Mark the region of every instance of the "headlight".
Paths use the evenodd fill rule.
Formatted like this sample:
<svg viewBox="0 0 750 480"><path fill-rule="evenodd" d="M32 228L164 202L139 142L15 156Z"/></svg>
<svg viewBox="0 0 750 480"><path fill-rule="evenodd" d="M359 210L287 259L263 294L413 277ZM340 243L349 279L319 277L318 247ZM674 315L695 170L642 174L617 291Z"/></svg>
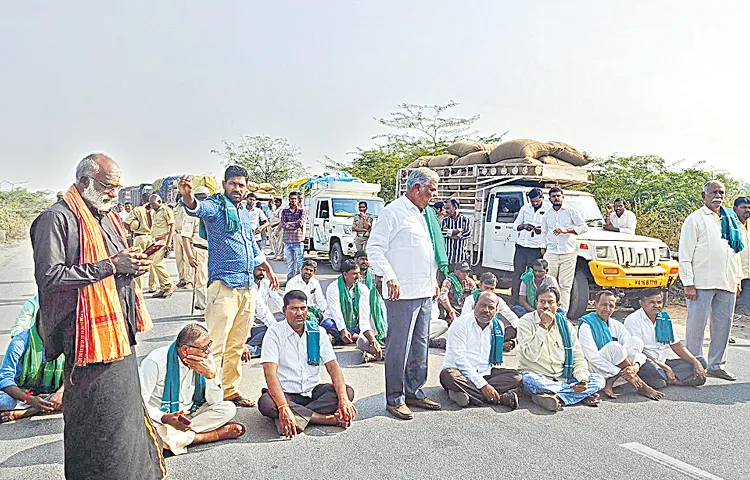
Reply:
<svg viewBox="0 0 750 480"><path fill-rule="evenodd" d="M671 255L670 251L668 247L664 246L659 248L659 256L660 260L669 260L671 259Z"/></svg>
<svg viewBox="0 0 750 480"><path fill-rule="evenodd" d="M344 234L352 234L352 230L353 231L351 226L345 226L344 229Z"/></svg>
<svg viewBox="0 0 750 480"><path fill-rule="evenodd" d="M609 255L609 247L605 246L600 246L596 247L596 254L597 258L607 258Z"/></svg>

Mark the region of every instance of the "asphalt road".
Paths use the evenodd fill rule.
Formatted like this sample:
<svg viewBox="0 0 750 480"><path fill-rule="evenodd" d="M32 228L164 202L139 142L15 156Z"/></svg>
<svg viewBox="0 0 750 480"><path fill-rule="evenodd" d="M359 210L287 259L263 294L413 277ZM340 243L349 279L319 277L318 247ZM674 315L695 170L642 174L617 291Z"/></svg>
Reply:
<svg viewBox="0 0 750 480"><path fill-rule="evenodd" d="M729 348L728 368L740 376L735 384L712 379L700 389L667 387L665 400L653 402L629 392L596 408L576 406L551 415L524 398L518 411L510 412L504 407L459 409L451 404L437 382L443 352L431 351L429 379L426 388L429 396L444 403L441 412L417 411L414 421L402 422L387 415L384 408L383 364L360 365L360 353L351 347L336 349L347 382L355 389L359 418L346 432L333 427L312 428L294 440L279 439L271 422L261 417L256 408L241 410L236 419L248 425L248 433L241 439L191 448L188 454L166 459L170 479L238 478L299 479L327 478L336 479L365 478L393 479L440 478L582 478L605 479L656 478L665 479L698 478L744 479L750 477L750 453L747 447L750 391L750 342L742 340ZM62 415L52 415L22 420L0 426L0 479L35 478L51 479L63 478ZM23 302L35 292L30 246L26 243L0 249L0 351L6 351L10 327ZM169 344L183 325L200 317L190 318L190 291L179 291L169 299L147 299L147 304L154 320L154 329L140 337L137 353L140 360L152 349ZM254 360L246 364L242 389L257 398L263 385L261 366ZM333 272L322 261L319 273L324 284L334 278ZM518 360L515 353L505 356L510 366ZM286 267L277 263L276 272L283 273Z"/></svg>

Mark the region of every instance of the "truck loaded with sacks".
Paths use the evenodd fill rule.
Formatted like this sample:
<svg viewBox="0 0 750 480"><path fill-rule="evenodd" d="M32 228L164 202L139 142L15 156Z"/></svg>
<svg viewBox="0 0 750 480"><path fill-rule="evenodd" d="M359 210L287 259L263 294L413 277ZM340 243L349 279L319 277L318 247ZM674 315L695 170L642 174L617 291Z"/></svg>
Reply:
<svg viewBox="0 0 750 480"><path fill-rule="evenodd" d="M580 189L593 181L589 158L570 145L560 142L540 142L532 140L514 140L495 145L472 142L459 142L447 148L447 154L430 157L421 157L399 171L397 181L397 195L404 194L409 171L425 165L441 176L436 200L457 199L461 212L472 220L472 236L467 244L469 260L475 273L490 271L498 277L501 288L509 288L513 279L513 260L518 233L513 224L521 207L529 201L527 194L532 188L541 188L545 197L544 208L551 208L547 193L552 186L562 187L564 194L564 203L578 210L586 221L589 231L577 237L577 262L568 315L571 319L579 319L599 290L614 290L628 306L636 306L639 290L650 287L668 287L677 280L679 269L667 245L659 239L604 230L604 218L592 195Z"/></svg>

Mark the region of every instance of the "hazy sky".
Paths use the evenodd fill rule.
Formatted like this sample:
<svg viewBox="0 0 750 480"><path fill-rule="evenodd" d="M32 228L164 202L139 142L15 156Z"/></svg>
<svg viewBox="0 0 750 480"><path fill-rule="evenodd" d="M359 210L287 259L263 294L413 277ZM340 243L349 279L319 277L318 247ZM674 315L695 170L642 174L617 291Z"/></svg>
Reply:
<svg viewBox="0 0 750 480"><path fill-rule="evenodd" d="M564 141L593 154L658 154L671 161L706 162L749 180L750 68L748 59L750 2L637 1L633 2L573 1L263 1L134 1L124 2L4 2L0 16L0 180L28 183L29 188L59 190L71 185L76 161L94 150L108 153L122 165L124 184L136 184L167 175L223 170L209 151L242 134L284 136L301 148L303 161L318 171L324 154L343 161L358 146L371 146L371 136L384 131L372 117L386 116L399 103L461 103L455 115L480 114L479 129L486 134L511 130L507 137Z"/></svg>

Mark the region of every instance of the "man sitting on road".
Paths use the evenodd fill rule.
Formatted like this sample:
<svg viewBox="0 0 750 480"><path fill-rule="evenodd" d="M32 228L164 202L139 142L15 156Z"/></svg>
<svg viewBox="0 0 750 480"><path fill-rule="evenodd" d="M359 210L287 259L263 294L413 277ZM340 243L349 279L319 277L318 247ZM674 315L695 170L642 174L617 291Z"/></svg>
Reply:
<svg viewBox="0 0 750 480"><path fill-rule="evenodd" d="M385 340L387 333L387 313L383 299L377 288L372 272L369 267L369 263L366 251L363 250L356 253L354 258L360 269L360 282L369 289L369 297L370 317L369 328L362 331L357 341L357 348L363 352L362 362L365 363L382 360L384 359L384 352Z"/></svg>
<svg viewBox="0 0 750 480"><path fill-rule="evenodd" d="M521 277L521 281L519 289L519 305L514 306L513 310L519 317L536 310L536 291L543 287L560 289L556 278L548 273L549 269L549 265L547 261L543 259L538 259L533 262L531 267Z"/></svg>
<svg viewBox="0 0 750 480"><path fill-rule="evenodd" d="M440 383L453 401L461 407L465 407L471 403L478 406L489 404L499 404L507 406L514 410L518 407L518 396L517 391L522 384L522 377L517 370L501 368L503 358L504 326L497 316L499 297L492 292L487 291L480 294L472 311L457 318L449 327L446 351L440 376Z"/></svg>
<svg viewBox="0 0 750 480"><path fill-rule="evenodd" d="M39 301L38 294L35 294L24 303L10 330L10 337L12 338L24 331L29 329L36 322L37 314L39 310Z"/></svg>
<svg viewBox="0 0 750 480"><path fill-rule="evenodd" d="M346 384L332 347L316 322L308 320L307 296L298 289L285 293L283 312L286 320L277 323L270 328L264 340L260 362L263 366L267 387L263 389L258 405L261 415L275 419L279 434L290 438L303 431L310 424L331 425L345 428L349 426L357 412L352 402L354 395L353 389ZM319 384L320 364L324 364L333 384Z"/></svg>
<svg viewBox="0 0 750 480"><path fill-rule="evenodd" d="M460 312L465 299L470 293L476 289L476 284L469 275L471 269L467 262L453 264L453 272L449 274L442 284L438 298L439 303L443 306L447 313L449 323L460 315Z"/></svg>
<svg viewBox="0 0 750 480"><path fill-rule="evenodd" d="M592 371L601 375L607 380L603 392L610 398L616 398L613 388L616 380L621 378L633 386L638 394L654 400L658 400L665 395L653 388L663 388L666 384L663 380L658 380L652 385L647 384L638 374L640 367L646 363L647 359L643 353L644 345L642 339L632 336L621 322L611 317L615 310L618 298L613 292L605 290L598 295L595 312L590 313L580 318L578 324L578 336L581 347Z"/></svg>
<svg viewBox="0 0 750 480"><path fill-rule="evenodd" d="M626 328L632 336L641 339L644 344L643 352L650 361L640 367L640 375L643 380L652 385L660 379L664 380L670 385L699 386L704 384L706 380L706 370L707 364L703 358L697 358L686 348L682 344L667 313L663 311L663 294L661 290L656 288L644 289L639 303L641 307L626 318L624 323ZM668 345L680 359L666 359L665 350Z"/></svg>
<svg viewBox="0 0 750 480"><path fill-rule="evenodd" d="M65 359L64 355L60 355L57 359L47 362L45 358L43 344L34 322L31 327L14 336L10 341L0 368L0 424L41 413L61 411L63 398L63 374Z"/></svg>
<svg viewBox="0 0 750 480"><path fill-rule="evenodd" d="M301 273L292 278L286 283L285 292L289 292L293 290L299 290L304 292L308 299L308 309L318 321L322 320L324 312L326 312L328 305L322 288L319 282L314 276L317 269L317 262L308 258L303 263Z"/></svg>
<svg viewBox="0 0 750 480"><path fill-rule="evenodd" d="M242 356L242 360L246 361L260 356L262 342L267 329L277 321L275 316L270 309L268 301L271 300L280 312L283 306L283 301L278 293L270 288L268 281L265 278L265 271L261 266L256 266L254 270L254 282L252 287L257 293L257 298L255 306L254 320L254 324L251 328L250 335L247 339Z"/></svg>
<svg viewBox="0 0 750 480"><path fill-rule="evenodd" d="M236 407L231 401L223 400L223 392L213 357L210 353L211 342L207 330L199 324L189 324L182 329L173 344L153 350L141 363L139 372L143 402L166 448L176 455L188 452L186 446L236 438L244 435L246 428L242 423L228 423L235 417Z"/></svg>
<svg viewBox="0 0 750 480"><path fill-rule="evenodd" d="M598 406L600 402L597 392L605 386L605 380L601 375L589 372L585 357L571 325L565 315L557 311L560 299L560 292L554 288L542 288L537 291L537 310L526 314L520 319L518 337L520 352L520 368L522 372L525 391L531 394L532 401L545 409L553 412L561 409L562 405L573 405L579 403L590 406Z"/></svg>
<svg viewBox="0 0 750 480"><path fill-rule="evenodd" d="M360 271L356 262L350 258L343 262L342 273L336 282L332 282L327 288L326 297L328 308L324 315L324 319L320 324L328 333L336 344L348 344L356 342L361 332L370 327L369 289L358 281L360 277Z"/></svg>
<svg viewBox="0 0 750 480"><path fill-rule="evenodd" d="M503 351L508 352L512 350L516 345L517 329L519 317L515 313L499 295L498 300L497 314L505 327L504 338ZM462 316L474 311L476 301L481 293L485 291L494 292L497 286L497 278L492 272L484 272L479 279L479 288L474 290L471 294L466 297L461 312Z"/></svg>

